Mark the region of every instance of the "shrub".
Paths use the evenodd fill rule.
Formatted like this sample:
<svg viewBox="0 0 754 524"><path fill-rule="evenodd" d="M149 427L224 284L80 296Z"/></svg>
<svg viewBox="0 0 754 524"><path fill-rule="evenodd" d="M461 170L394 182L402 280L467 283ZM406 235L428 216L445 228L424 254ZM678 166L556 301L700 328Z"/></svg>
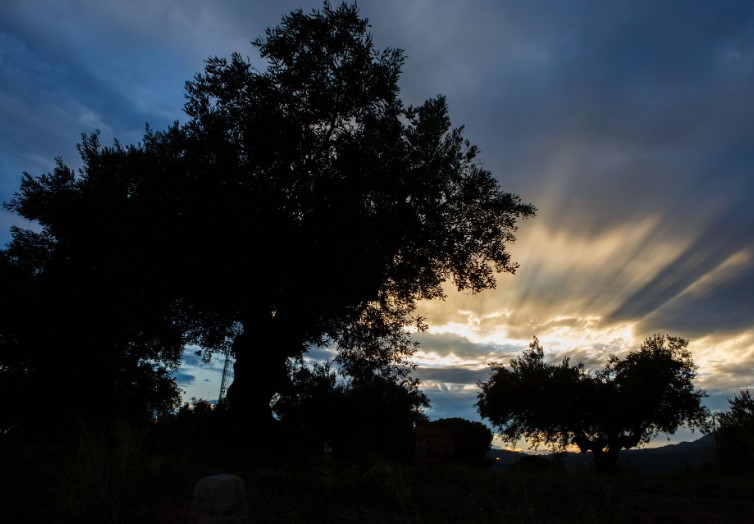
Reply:
<svg viewBox="0 0 754 524"><path fill-rule="evenodd" d="M491 430L487 426L480 422L471 421L461 418L456 417L452 418L445 418L432 422L436 425L454 431L454 456L457 461L467 463L479 463L484 461L485 456L490 449L493 436Z"/></svg>

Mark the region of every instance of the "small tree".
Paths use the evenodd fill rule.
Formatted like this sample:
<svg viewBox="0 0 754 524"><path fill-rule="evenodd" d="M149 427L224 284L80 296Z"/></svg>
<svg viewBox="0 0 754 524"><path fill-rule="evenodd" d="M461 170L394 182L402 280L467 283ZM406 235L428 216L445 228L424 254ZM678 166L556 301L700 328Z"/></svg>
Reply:
<svg viewBox="0 0 754 524"><path fill-rule="evenodd" d="M750 471L754 465L754 400L747 389L736 394L733 399L729 400L729 410L718 415L719 426L715 436L718 462L725 469L740 472Z"/></svg>
<svg viewBox="0 0 754 524"><path fill-rule="evenodd" d="M559 364L544 363L544 351L536 337L522 356L512 360L510 369L498 363L492 363L492 375L488 381L479 383L482 390L478 396L477 407L481 415L499 428L504 439L514 442L522 437L536 446L543 444L562 449L574 444L583 452L592 451L597 472L615 470L620 450L635 447L662 432L673 433L682 424L707 430L707 411L700 403L706 394L692 386L696 368L683 338L656 335L645 340L639 351L629 353L623 361L612 354L604 370L589 373L581 363L572 367L567 357Z"/></svg>

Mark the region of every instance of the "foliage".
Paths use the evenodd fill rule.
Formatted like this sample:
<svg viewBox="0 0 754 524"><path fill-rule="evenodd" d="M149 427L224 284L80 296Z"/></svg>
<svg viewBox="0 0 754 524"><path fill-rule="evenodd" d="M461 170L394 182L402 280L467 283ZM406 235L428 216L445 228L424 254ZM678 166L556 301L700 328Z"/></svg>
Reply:
<svg viewBox="0 0 754 524"><path fill-rule="evenodd" d="M497 426L505 439L514 442L523 437L535 446L542 444L562 449L571 444L576 445L583 452L592 451L597 470L614 470L619 451L645 443L661 432L672 433L682 424L707 430L707 410L701 406L701 399L707 394L694 388L695 368L685 340L669 336L655 335L644 341L639 351L631 352L622 360L612 354L604 369L593 373L587 372L582 364L572 366L567 358L558 364L545 363L543 350L536 337L522 356L512 359L510 370L500 363L493 363L491 379L479 384L481 388L477 403L480 414Z"/></svg>
<svg viewBox="0 0 754 524"><path fill-rule="evenodd" d="M273 411L290 430L302 436L302 444L307 447L322 450L326 444L333 441L344 421L344 413L347 393L345 384L338 380L337 374L332 368L330 363L306 365L301 359L291 364L291 379L289 385L274 398Z"/></svg>
<svg viewBox="0 0 754 524"><path fill-rule="evenodd" d="M303 442L317 450L328 449L339 455L352 455L358 451L372 450L406 459L413 451L413 429L416 422L426 419L422 411L428 404L428 399L418 388L418 382L392 366L370 376L349 376L342 369L339 376L329 363L319 364L308 364L300 359L291 364L291 383L275 399L272 407L284 425L302 437Z"/></svg>
<svg viewBox="0 0 754 524"><path fill-rule="evenodd" d="M454 456L457 461L465 463L483 463L486 454L490 449L493 436L489 428L480 422L472 421L456 417L451 418L443 418L432 422L433 425L452 430L454 435Z"/></svg>
<svg viewBox="0 0 754 524"><path fill-rule="evenodd" d="M719 423L715 436L717 456L720 466L727 470L746 473L750 473L754 465L754 401L749 390L742 390L729 401L729 409L719 414L717 419Z"/></svg>
<svg viewBox="0 0 754 524"><path fill-rule="evenodd" d="M84 165L78 175L61 163L52 173L35 178L26 175L9 208L39 226L39 233L16 230L10 250L18 253L16 264L43 280L53 299L38 324L50 335L45 341L24 341L23 355L37 354L39 366L67 359L98 363L104 381L111 381L113 363L122 358L168 365L178 358L177 349L191 341L211 351L231 345L236 358L234 381L227 394L231 404L260 421L270 417L270 399L287 381L286 360L300 356L310 344L334 343L340 347L340 362L353 376L389 362L407 363L415 347L405 327L424 325L414 313L417 300L443 298L442 284L449 279L460 289L478 291L495 286L495 272L516 270L505 246L514 239L517 220L534 215L534 208L502 190L494 177L476 161L477 151L450 122L446 100L439 95L416 107L405 107L399 98L398 81L404 58L400 49L377 50L356 6L324 4L322 10L292 12L253 43L265 68L260 70L239 54L207 60L205 71L186 84L186 123L156 132L149 129L138 145L102 147L96 134L85 136L79 148ZM52 350L62 336L64 351ZM32 366L30 375L45 375ZM70 324L78 329L64 337Z"/></svg>
<svg viewBox="0 0 754 524"><path fill-rule="evenodd" d="M99 262L111 257L106 239L100 241L86 232L59 241L48 231L36 232L13 229L13 241L7 249L0 252L0 286L4 293L0 311L0 430L12 429L35 431L55 426L76 424L80 420L91 422L123 418L144 423L178 403L178 390L170 375L181 354L181 333L170 320L157 314L161 304L145 300L144 294L126 278L113 279ZM50 183L52 177L43 177L38 181L24 180L22 192ZM75 242L87 247L81 258L69 255ZM58 177L65 177L67 172L59 170ZM96 241L101 251L92 247Z"/></svg>

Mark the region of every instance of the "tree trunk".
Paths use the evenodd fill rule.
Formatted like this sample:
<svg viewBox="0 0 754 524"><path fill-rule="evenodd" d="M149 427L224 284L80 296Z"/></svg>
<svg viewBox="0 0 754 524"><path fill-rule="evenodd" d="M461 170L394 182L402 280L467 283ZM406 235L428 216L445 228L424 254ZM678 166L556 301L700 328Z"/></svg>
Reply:
<svg viewBox="0 0 754 524"><path fill-rule="evenodd" d="M615 444L615 440L611 445L611 437L591 439L578 431L572 438L571 442L577 445L582 453L591 451L593 455L593 461L596 473L611 473L616 471L618 458L621 446Z"/></svg>
<svg viewBox="0 0 754 524"><path fill-rule="evenodd" d="M233 382L228 389L227 397L232 416L241 427L247 427L251 430L264 432L273 426L274 420L270 404L274 394L280 390L287 380L286 354L279 345L274 343L268 333L255 331L251 333L245 332L237 337L233 345L235 357Z"/></svg>
<svg viewBox="0 0 754 524"><path fill-rule="evenodd" d="M282 390L288 379L287 361L289 357L298 354L303 346L303 341L298 339L299 334L294 327L285 325L280 318L266 312L257 315L254 323L247 321L243 323L244 331L234 340L233 349L235 357L233 382L228 389L227 396L231 415L239 427L251 430L265 432L271 428L275 422L270 404L274 395Z"/></svg>

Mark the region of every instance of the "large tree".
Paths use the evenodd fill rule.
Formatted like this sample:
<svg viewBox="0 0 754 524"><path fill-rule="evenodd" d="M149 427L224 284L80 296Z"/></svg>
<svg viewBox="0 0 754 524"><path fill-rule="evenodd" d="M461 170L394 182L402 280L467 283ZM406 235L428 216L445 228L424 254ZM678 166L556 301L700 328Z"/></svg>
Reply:
<svg viewBox="0 0 754 524"><path fill-rule="evenodd" d="M493 363L491 379L480 384L477 406L481 416L491 421L500 431L504 439L514 442L523 437L535 445L551 445L563 449L573 444L582 452L593 452L596 471L611 471L615 469L620 450L635 447L660 433L674 433L682 424L708 430L707 411L700 403L706 394L692 385L696 370L685 339L664 335L655 335L645 340L638 351L630 352L623 360L612 354L604 369L590 374L581 363L573 367L567 358L558 364L545 363L543 349L536 338L522 355L511 361L510 369L499 363Z"/></svg>
<svg viewBox="0 0 754 524"><path fill-rule="evenodd" d="M105 237L109 252L92 254L111 279L121 277L145 296L155 295L155 307L183 331L183 341L193 341L211 349L231 341L236 360L234 381L228 393L231 409L269 420L271 397L286 383L286 362L315 344L337 344L341 367L352 376L378 373L387 363L404 360L414 349L405 327L424 325L414 314L417 300L442 298L445 281L474 292L495 286L496 273L516 270L505 248L514 238L517 221L533 215L535 208L501 189L496 179L476 162L477 151L451 123L444 97L434 97L418 107L405 107L399 97L398 81L404 58L400 49L377 50L355 5L332 8L327 2L320 11L294 11L254 42L261 60L255 64L239 55L208 59L205 71L187 83L185 110L190 120L161 132L148 131L140 145L101 147L95 134L85 138L81 148L85 166L75 178L64 167L40 179L27 178L10 207L40 225L55 247L71 245L65 256L87 260L95 249L85 243Z"/></svg>

